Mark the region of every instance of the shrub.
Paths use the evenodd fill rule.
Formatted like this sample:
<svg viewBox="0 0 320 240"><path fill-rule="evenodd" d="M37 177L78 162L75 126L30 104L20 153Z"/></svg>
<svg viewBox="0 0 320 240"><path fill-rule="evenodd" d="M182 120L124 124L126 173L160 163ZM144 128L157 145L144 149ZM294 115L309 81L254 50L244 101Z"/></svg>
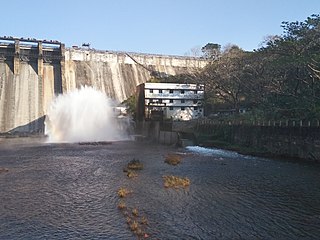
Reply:
<svg viewBox="0 0 320 240"><path fill-rule="evenodd" d="M174 165L174 166L180 163L182 158L181 155L175 154L168 154L165 158L165 163L172 165Z"/></svg>

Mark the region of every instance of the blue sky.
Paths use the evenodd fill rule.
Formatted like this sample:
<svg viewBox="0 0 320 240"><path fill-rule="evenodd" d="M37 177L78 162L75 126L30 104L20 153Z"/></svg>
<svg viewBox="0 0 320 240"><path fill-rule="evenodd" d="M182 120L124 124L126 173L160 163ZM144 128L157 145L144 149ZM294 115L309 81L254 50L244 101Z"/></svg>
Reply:
<svg viewBox="0 0 320 240"><path fill-rule="evenodd" d="M320 13L320 0L314 0L220 0L90 0L33 0L26 1L10 0L1 2L0 36L9 36L57 40L65 43L67 47L84 43L90 43L92 48L103 50L109 50L178 55L184 55L193 48L203 46L209 42L217 43L223 46L230 43L250 51L258 47L265 36L270 35L282 34L281 21L303 21L309 16Z"/></svg>

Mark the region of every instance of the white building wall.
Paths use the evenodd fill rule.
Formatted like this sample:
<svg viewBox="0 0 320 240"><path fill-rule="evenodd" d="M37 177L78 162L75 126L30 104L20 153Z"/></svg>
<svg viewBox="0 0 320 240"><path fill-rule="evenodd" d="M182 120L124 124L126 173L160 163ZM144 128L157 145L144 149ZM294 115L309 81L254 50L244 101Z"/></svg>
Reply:
<svg viewBox="0 0 320 240"><path fill-rule="evenodd" d="M164 118L170 118L176 120L189 120L201 117L203 117L204 113L202 104L204 97L204 86L195 84L186 84L164 83L145 83L145 102L146 116L149 116L151 110L163 110Z"/></svg>

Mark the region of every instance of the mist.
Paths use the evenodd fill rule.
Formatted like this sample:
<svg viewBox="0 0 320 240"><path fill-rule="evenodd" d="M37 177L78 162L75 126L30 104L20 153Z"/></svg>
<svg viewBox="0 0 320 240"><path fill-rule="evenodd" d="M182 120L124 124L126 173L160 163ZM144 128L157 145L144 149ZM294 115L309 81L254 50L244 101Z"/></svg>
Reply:
<svg viewBox="0 0 320 240"><path fill-rule="evenodd" d="M106 96L103 92L97 90L91 87L84 86L69 93L57 96L50 105L48 110L45 122L45 133L48 137L48 142L64 142L105 141L111 141L124 140L128 139L128 134L126 133L126 129L119 125L114 109L116 105L114 101Z"/></svg>

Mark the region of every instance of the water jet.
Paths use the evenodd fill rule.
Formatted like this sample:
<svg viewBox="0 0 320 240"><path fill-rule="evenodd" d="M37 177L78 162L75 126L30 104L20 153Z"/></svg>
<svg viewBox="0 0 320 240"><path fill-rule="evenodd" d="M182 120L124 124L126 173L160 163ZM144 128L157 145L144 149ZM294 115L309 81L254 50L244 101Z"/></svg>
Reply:
<svg viewBox="0 0 320 240"><path fill-rule="evenodd" d="M123 118L118 118L114 110L116 106L116 102L109 98L102 92L97 90L92 87L83 86L81 88L62 95L57 96L52 102L48 110L45 122L45 132L48 137L48 142L80 142L88 144L90 142L104 143L112 141L128 140L129 136L127 131L130 126L130 122L129 119Z"/></svg>

